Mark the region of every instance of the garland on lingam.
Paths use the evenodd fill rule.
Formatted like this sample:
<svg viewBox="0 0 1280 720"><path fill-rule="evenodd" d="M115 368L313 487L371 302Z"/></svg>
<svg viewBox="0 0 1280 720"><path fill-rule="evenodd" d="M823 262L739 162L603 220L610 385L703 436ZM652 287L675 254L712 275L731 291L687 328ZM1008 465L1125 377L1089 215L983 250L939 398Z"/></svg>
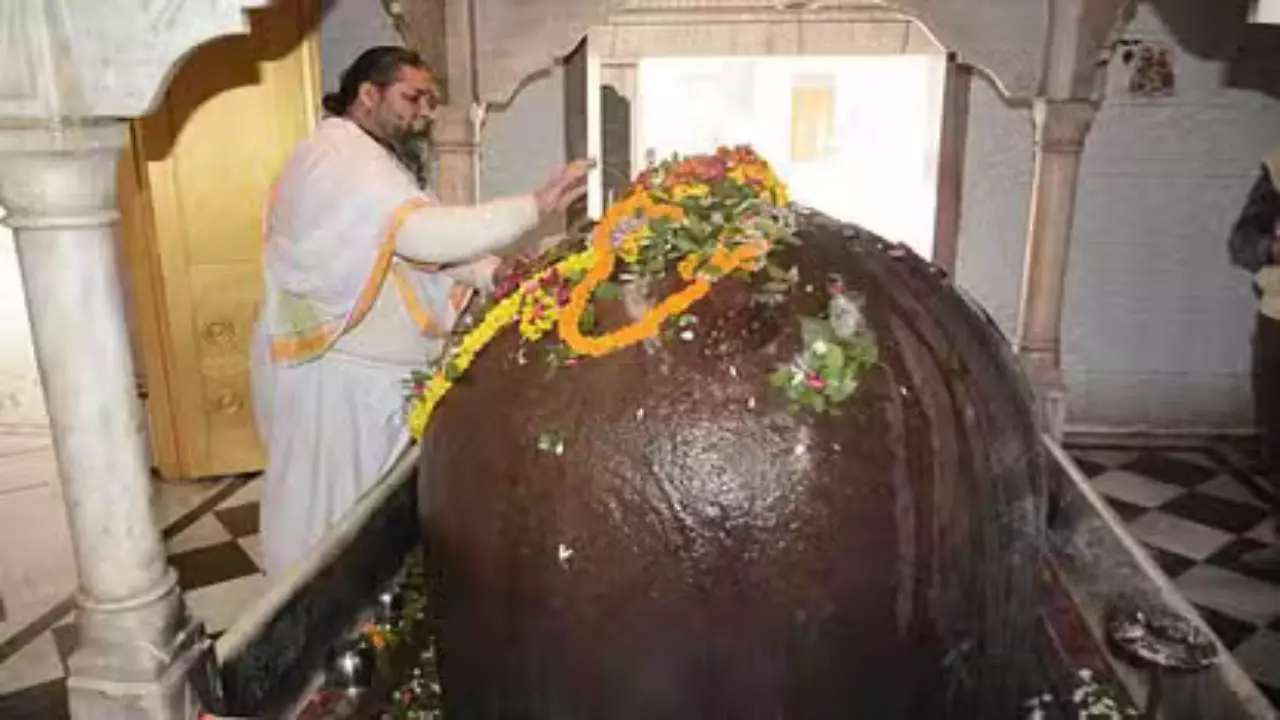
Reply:
<svg viewBox="0 0 1280 720"><path fill-rule="evenodd" d="M766 272L764 288L786 293L798 279L795 269L785 270L771 262L771 252L795 241L788 191L767 162L748 146L720 147L714 154L671 158L645 170L593 230L588 247L540 267L505 278L494 291L494 303L473 327L465 330L434 367L410 377L408 424L414 438L421 438L436 407L487 344L508 327L517 325L525 347L540 342L554 330L560 342L551 346L546 358L553 366L572 365L583 359L601 357L656 338L672 327L687 335L696 318L687 313L721 279L732 276L747 280ZM804 351L769 377L772 385L784 391L793 404L826 413L853 394L863 373L878 362L875 342L839 278L827 283L831 299L828 318L801 318ZM623 283L668 278L673 270L684 285L626 326L594 335L595 301L618 298Z"/></svg>

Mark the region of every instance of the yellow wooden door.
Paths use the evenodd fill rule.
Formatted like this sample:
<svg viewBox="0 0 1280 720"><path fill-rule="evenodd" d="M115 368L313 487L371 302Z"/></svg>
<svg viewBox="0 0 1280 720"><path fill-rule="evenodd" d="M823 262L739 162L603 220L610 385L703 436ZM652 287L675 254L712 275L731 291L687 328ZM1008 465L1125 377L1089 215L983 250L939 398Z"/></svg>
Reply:
<svg viewBox="0 0 1280 720"><path fill-rule="evenodd" d="M149 425L153 462L164 479L188 479L257 471L264 461L254 422L248 376L249 348L261 290L260 263L264 205L271 186L295 144L313 129L319 105L318 0L279 0L250 13L252 29L248 35L221 38L198 48L178 69L159 108L134 124L130 147L121 166L121 234Z"/></svg>

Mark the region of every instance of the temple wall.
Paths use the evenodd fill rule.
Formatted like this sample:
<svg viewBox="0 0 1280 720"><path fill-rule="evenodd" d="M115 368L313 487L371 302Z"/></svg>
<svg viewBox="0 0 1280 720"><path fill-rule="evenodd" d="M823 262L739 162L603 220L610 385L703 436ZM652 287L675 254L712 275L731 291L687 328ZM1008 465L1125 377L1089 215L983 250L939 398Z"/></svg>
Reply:
<svg viewBox="0 0 1280 720"><path fill-rule="evenodd" d="M378 45L394 45L402 43L394 28L392 21L383 11L381 3L376 0L328 0L321 28L323 88L325 92L336 90L341 72L366 48Z"/></svg>
<svg viewBox="0 0 1280 720"><path fill-rule="evenodd" d="M532 191L566 161L565 120L564 106L565 74L561 68L555 68L526 85L508 107L491 108L482 136L481 157L481 198L490 199Z"/></svg>
<svg viewBox="0 0 1280 720"><path fill-rule="evenodd" d="M1117 60L1110 69L1106 101L1087 140L1068 273L1063 334L1063 363L1069 390L1069 422L1075 427L1137 429L1239 429L1251 425L1248 361L1254 305L1247 276L1228 264L1226 236L1258 171L1261 154L1280 139L1280 103L1257 92L1224 88L1225 64L1201 59L1179 48L1159 17L1144 3L1125 36L1167 44L1173 53L1177 92L1168 98L1141 98L1128 93L1130 70ZM1006 108L991 88L980 81L972 88L958 270L959 279L992 313L1011 337L1015 329L1032 165L1029 111Z"/></svg>

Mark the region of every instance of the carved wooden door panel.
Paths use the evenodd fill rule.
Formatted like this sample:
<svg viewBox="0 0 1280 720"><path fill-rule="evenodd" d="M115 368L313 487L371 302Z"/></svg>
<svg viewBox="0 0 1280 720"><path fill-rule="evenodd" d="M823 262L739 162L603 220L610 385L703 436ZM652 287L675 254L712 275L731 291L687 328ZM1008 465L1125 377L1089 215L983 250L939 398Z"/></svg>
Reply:
<svg viewBox="0 0 1280 720"><path fill-rule="evenodd" d="M280 0L251 14L251 34L224 38L199 47L179 68L159 108L134 125L130 150L121 166L122 247L128 270L133 321L149 423L153 461L162 478L186 479L257 471L264 463L256 431L249 387L248 361L253 325L260 297L261 226L265 203L270 187L296 142L311 132L318 108L318 8L315 0Z"/></svg>

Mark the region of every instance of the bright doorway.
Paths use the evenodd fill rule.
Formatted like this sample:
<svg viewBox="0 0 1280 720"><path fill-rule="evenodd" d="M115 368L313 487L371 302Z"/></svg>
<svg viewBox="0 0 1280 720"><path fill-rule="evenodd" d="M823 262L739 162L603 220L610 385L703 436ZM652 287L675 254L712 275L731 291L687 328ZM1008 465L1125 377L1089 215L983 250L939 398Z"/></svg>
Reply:
<svg viewBox="0 0 1280 720"><path fill-rule="evenodd" d="M678 152L701 152L720 144L750 143L758 148L790 186L795 200L839 219L858 224L889 239L909 245L924 258L934 257L942 122L947 73L947 57L934 55L672 57L642 58L636 66L630 167L640 169L648 159Z"/></svg>

